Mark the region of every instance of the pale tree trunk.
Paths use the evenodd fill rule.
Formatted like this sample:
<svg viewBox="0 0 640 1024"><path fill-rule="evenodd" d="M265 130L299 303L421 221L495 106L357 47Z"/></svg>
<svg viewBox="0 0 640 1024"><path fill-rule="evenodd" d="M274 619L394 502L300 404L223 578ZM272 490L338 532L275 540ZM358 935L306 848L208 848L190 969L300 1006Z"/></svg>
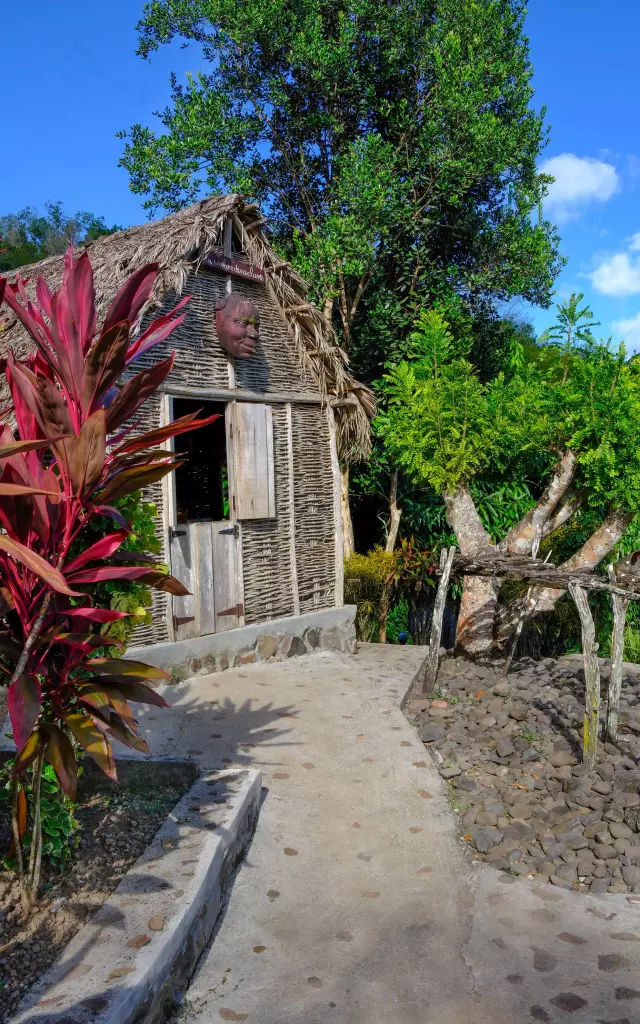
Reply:
<svg viewBox="0 0 640 1024"><path fill-rule="evenodd" d="M579 550L562 564L561 568L568 570L592 570L610 553L623 536L633 517L631 513L623 514L615 512L610 514ZM495 637L497 645L501 647L508 642L522 614L526 599L515 602L500 610L496 623ZM525 611L525 620L529 620L542 612L551 611L566 591L560 589L540 586L532 588L530 602Z"/></svg>
<svg viewBox="0 0 640 1024"><path fill-rule="evenodd" d="M344 558L346 559L352 556L355 550L353 526L349 500L349 465L344 463L341 467L341 510L342 522L343 550Z"/></svg>
<svg viewBox="0 0 640 1024"><path fill-rule="evenodd" d="M398 470L393 470L391 475L390 498L389 502L390 512L389 526L385 549L386 553L393 553L397 540L402 513L402 509L398 507L397 503L398 485Z"/></svg>
<svg viewBox="0 0 640 1024"><path fill-rule="evenodd" d="M494 579L470 576L464 578L463 591L459 611L456 636L456 649L463 655L473 658L488 656L491 652L493 628L497 607L497 602L500 583ZM483 550L493 546L489 535L483 526L467 485L459 485L454 492L445 492L444 499L448 521L454 531L461 553L465 555L476 555Z"/></svg>

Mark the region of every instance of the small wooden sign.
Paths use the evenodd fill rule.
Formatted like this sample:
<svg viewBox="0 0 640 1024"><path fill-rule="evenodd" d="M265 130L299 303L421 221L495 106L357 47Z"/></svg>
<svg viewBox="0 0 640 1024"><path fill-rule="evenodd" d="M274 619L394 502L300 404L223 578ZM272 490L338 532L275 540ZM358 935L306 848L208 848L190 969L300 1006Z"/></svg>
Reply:
<svg viewBox="0 0 640 1024"><path fill-rule="evenodd" d="M256 282L264 283L265 279L265 274L263 269L245 261L225 256L222 252L212 251L203 260L204 265L221 272Z"/></svg>

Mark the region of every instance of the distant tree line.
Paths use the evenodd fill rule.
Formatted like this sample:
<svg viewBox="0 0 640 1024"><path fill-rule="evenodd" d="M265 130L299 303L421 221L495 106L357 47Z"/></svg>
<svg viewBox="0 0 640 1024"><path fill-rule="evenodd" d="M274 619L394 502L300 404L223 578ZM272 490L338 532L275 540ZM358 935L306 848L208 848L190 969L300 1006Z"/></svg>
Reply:
<svg viewBox="0 0 640 1024"><path fill-rule="evenodd" d="M104 218L88 211L79 211L72 216L66 214L61 201L45 203L45 212L42 216L34 207L28 206L17 213L10 213L0 216L0 272L6 272L22 266L37 262L49 256L64 252L69 244L76 245L87 242L122 229L119 225L108 226Z"/></svg>

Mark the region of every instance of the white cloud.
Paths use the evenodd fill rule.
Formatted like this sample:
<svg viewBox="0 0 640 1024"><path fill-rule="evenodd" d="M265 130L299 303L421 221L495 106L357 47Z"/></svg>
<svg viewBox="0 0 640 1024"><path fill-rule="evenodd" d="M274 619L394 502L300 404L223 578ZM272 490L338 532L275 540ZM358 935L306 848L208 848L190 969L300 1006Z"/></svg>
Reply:
<svg viewBox="0 0 640 1024"><path fill-rule="evenodd" d="M558 220L567 220L577 215L588 205L593 202L606 202L620 189L620 179L614 166L601 160L578 156L571 153L565 153L548 159L540 168L543 173L553 176L555 180L549 187L546 203L548 208Z"/></svg>
<svg viewBox="0 0 640 1024"><path fill-rule="evenodd" d="M613 330L624 340L628 351L633 352L640 350L640 312L635 317L616 321L612 325Z"/></svg>
<svg viewBox="0 0 640 1024"><path fill-rule="evenodd" d="M590 276L593 287L602 294L613 297L627 297L640 292L640 257L633 258L627 253L619 253L603 261Z"/></svg>

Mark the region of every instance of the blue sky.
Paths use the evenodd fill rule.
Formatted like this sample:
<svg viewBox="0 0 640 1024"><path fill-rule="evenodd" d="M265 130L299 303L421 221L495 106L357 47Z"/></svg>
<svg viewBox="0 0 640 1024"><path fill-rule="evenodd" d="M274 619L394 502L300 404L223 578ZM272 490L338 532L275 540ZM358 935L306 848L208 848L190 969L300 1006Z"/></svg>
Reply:
<svg viewBox="0 0 640 1024"><path fill-rule="evenodd" d="M146 219L139 200L129 193L127 174L116 166L122 146L115 133L135 122L152 123L152 113L167 103L169 70L182 75L198 66L197 50L166 46L148 63L135 56L135 24L142 7L142 0L112 0L107 4L68 0L56 5L47 0L33 0L30 5L12 5L9 17L11 31L0 38L0 58L6 82L3 109L3 158L0 164L0 213L17 211L26 205L41 207L47 199L61 199L70 213L83 208L104 215L108 223L133 224ZM547 212L561 225L563 253L570 259L557 284L557 299L567 298L571 291L584 291L605 335L626 336L632 349L640 351L640 139L638 129L640 97L636 55L640 28L640 4L635 0L620 0L608 8L595 0L531 0L527 24L535 70L536 104L546 104L552 137L543 158L558 178ZM524 310L541 330L553 320L551 312Z"/></svg>

